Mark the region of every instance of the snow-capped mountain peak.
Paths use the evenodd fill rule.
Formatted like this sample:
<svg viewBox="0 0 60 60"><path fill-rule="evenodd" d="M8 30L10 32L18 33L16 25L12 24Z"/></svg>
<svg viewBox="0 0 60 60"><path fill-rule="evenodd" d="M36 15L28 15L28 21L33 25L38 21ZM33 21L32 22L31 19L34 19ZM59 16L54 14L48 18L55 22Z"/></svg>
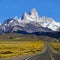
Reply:
<svg viewBox="0 0 60 60"><path fill-rule="evenodd" d="M38 13L35 8L30 11L30 15L32 18L37 20L39 17Z"/></svg>
<svg viewBox="0 0 60 60"><path fill-rule="evenodd" d="M23 16L23 20L27 20L28 14L25 12Z"/></svg>
<svg viewBox="0 0 60 60"><path fill-rule="evenodd" d="M16 16L13 18L16 20L20 19Z"/></svg>
<svg viewBox="0 0 60 60"><path fill-rule="evenodd" d="M24 31L28 32L26 31L30 32L28 31L33 32L39 32L43 31L43 32L56 31L60 31L60 22L54 22L56 21L52 18L50 18L43 16L44 17L39 17L38 12L37 13L36 9L32 9L30 12L30 14L28 14L25 12L23 16L23 18L18 18L17 16L11 19L7 19L6 22L5 20L3 24L1 24L0 29L1 32L6 31L10 31L8 32L13 31L17 31L18 30Z"/></svg>

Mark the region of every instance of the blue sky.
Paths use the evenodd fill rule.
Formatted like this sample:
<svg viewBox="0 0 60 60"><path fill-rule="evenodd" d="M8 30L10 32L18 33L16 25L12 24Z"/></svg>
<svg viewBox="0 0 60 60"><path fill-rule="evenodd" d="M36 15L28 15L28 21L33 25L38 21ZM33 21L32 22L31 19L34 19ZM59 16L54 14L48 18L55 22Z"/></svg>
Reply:
<svg viewBox="0 0 60 60"><path fill-rule="evenodd" d="M32 8L36 8L37 12L38 10L39 16L44 16L51 17L55 19L55 21L60 22L60 0L0 0L0 23L1 23L5 20L9 18L16 17L14 16L22 17L23 14L26 10L27 14Z"/></svg>

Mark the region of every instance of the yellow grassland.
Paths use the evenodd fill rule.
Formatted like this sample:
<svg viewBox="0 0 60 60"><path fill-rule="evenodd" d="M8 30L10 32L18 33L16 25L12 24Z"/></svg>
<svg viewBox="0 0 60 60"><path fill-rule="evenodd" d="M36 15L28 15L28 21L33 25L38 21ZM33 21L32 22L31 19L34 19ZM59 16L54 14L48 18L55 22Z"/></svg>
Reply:
<svg viewBox="0 0 60 60"><path fill-rule="evenodd" d="M21 41L19 42L0 42L0 58L1 58L5 57L3 58L7 57L18 56L19 54L19 56L23 55L21 56L25 55L29 55L37 53L41 51L42 51L43 47L44 49L45 43L41 41L22 41L24 42Z"/></svg>
<svg viewBox="0 0 60 60"><path fill-rule="evenodd" d="M53 47L52 48L54 49L60 53L60 42L53 42L49 44Z"/></svg>

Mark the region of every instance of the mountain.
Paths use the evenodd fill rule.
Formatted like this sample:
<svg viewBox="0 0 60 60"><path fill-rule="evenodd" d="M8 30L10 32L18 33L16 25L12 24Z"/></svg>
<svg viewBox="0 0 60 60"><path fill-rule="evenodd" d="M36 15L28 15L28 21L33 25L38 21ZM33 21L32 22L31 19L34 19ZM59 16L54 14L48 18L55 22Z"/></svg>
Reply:
<svg viewBox="0 0 60 60"><path fill-rule="evenodd" d="M60 22L54 22L56 21L52 18L50 18L43 16L44 17L39 17L38 13L35 8L33 9L28 13L30 14L28 14L25 12L23 16L21 17L23 18L18 18L17 16L14 18L8 19L1 24L0 27L0 33L6 33L14 32L18 32L22 33L20 32L29 33L42 32L60 32Z"/></svg>

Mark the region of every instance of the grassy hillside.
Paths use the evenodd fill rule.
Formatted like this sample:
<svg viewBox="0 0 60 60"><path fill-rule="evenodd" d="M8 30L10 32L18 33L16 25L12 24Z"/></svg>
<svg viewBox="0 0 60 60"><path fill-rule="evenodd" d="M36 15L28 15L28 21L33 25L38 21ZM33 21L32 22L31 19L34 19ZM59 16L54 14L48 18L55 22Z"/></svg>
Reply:
<svg viewBox="0 0 60 60"><path fill-rule="evenodd" d="M57 39L55 38L50 37L46 36L37 36L33 34L24 34L12 33L8 33L6 34L1 34L0 37L0 41L32 41L39 40L40 41L41 40L50 42L51 41L57 41Z"/></svg>

